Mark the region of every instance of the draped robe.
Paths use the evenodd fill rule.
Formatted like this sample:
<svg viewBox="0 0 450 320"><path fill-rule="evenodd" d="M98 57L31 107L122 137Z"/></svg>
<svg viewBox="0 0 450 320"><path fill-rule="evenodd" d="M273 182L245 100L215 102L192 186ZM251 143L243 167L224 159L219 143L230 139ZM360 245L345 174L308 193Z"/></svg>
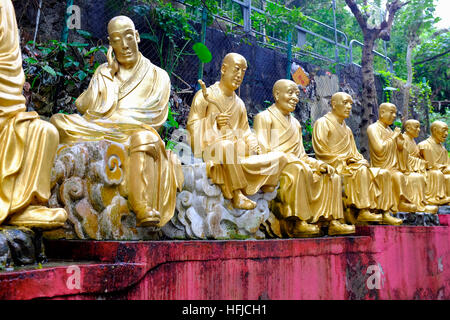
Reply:
<svg viewBox="0 0 450 320"><path fill-rule="evenodd" d="M450 161L447 150L445 148L442 144L438 143L431 137L418 144L421 156L424 160L428 161L428 166L427 173L430 177L428 181L426 194L428 199L433 203L439 203L440 200L446 197L450 197Z"/></svg>
<svg viewBox="0 0 450 320"><path fill-rule="evenodd" d="M196 158L203 158L207 166L207 175L216 184L220 186L225 197L231 199L235 190L240 190L247 195L255 194L262 186L277 186L281 171L287 163L286 155L281 152L272 152L262 155L251 155L249 149L250 144L249 139L253 135L248 124L247 112L244 103L235 93L230 97L226 97L219 87L218 81L207 89L209 93L209 99L222 106L231 115L228 126L219 130L215 119L220 112L215 105L205 100L202 91L197 92L192 102L187 124L187 129L190 135L190 144Z"/></svg>
<svg viewBox="0 0 450 320"><path fill-rule="evenodd" d="M343 178L344 190L346 197L345 201L346 205L353 205L359 209L376 209L387 211L391 209L394 204L394 199L391 192L386 192L386 189L390 191L391 183L389 172L378 168L368 168L364 165L358 162L364 160L364 158L357 149L351 129L345 123L345 121L341 124L335 119L331 112L314 122L312 142L316 158L325 162L334 167L339 175ZM356 162L347 164L348 159L354 159Z"/></svg>
<svg viewBox="0 0 450 320"><path fill-rule="evenodd" d="M416 205L418 211L424 211L425 191L426 185L425 178L422 174L415 172L408 172L409 155L406 149L398 150L397 143L392 137L394 133L392 129L384 126L380 120L370 125L367 130L369 141L371 164L374 167L381 168L387 170L391 173L392 181L392 189L384 188L383 189L393 193L395 200L395 205L392 211L398 211L398 206L403 197L406 201Z"/></svg>
<svg viewBox="0 0 450 320"><path fill-rule="evenodd" d="M39 206L46 204L50 196L50 174L59 139L57 130L49 123L41 120L36 112L26 112L25 99L22 93L25 77L22 67L22 58L19 43L19 37L15 13L11 0L0 0L0 225L13 214L31 208L36 213L36 217L52 210Z"/></svg>
<svg viewBox="0 0 450 320"><path fill-rule="evenodd" d="M276 151L282 152L288 155L289 164L282 170L276 202L281 202L279 214L282 218L297 217L309 223L314 223L321 220L343 219L342 186L340 175L334 174L319 174L320 166L323 162L307 156L304 150L301 125L292 115L284 116L276 106L273 105L266 110L258 114L254 119L254 128L260 145L265 152Z"/></svg>
<svg viewBox="0 0 450 320"><path fill-rule="evenodd" d="M157 131L167 119L168 113L168 104L170 93L170 80L168 74L162 69L154 65L146 58L139 53L139 59L135 66L130 79L124 82L112 75L110 69L106 63L98 67L92 78L88 88L75 102L78 109L83 115L74 114L70 115L62 114L56 114L50 120L57 128L61 137L61 142L70 144L77 142L107 140L121 143L128 147L132 157L135 151L139 153L132 159L140 162L137 168L131 168L127 174L128 183L135 183L147 190L130 190L129 196L132 201L139 193L144 192L147 199L154 199L153 204L155 208L161 215L161 220L158 226L162 226L172 218L175 208L176 191L182 186L183 176L178 158L169 150L165 150L165 146ZM154 146L158 155L158 160L148 157L144 158L149 145ZM151 188L149 184L156 181L158 188ZM149 170L150 166L154 166L156 172Z"/></svg>

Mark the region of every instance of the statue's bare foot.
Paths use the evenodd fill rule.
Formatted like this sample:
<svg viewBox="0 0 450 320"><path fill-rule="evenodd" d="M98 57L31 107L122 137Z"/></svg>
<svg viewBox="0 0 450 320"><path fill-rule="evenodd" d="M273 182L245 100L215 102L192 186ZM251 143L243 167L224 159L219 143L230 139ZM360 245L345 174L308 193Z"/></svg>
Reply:
<svg viewBox="0 0 450 320"><path fill-rule="evenodd" d="M351 234L355 233L355 226L341 223L340 222L336 220L332 220L329 225L328 230L328 235L332 236L333 235L342 235Z"/></svg>
<svg viewBox="0 0 450 320"><path fill-rule="evenodd" d="M398 211L403 212L416 212L417 210L417 206L415 204L409 203L402 201L401 200L398 206Z"/></svg>
<svg viewBox="0 0 450 320"><path fill-rule="evenodd" d="M435 205L426 205L424 211L425 212L429 213L433 213L433 214L437 213L439 207Z"/></svg>
<svg viewBox="0 0 450 320"><path fill-rule="evenodd" d="M274 191L276 187L277 186L273 186L265 185L266 186L262 186L261 189L264 193L270 193Z"/></svg>
<svg viewBox="0 0 450 320"><path fill-rule="evenodd" d="M146 227L155 226L159 224L161 219L160 213L157 210L149 208L144 214L141 214L137 215L137 221L136 226L139 227Z"/></svg>
<svg viewBox="0 0 450 320"><path fill-rule="evenodd" d="M357 218L357 222L380 222L383 220L383 216L380 214L371 213L368 209L364 209L360 211Z"/></svg>
<svg viewBox="0 0 450 320"><path fill-rule="evenodd" d="M385 212L384 214L383 212L383 219L382 224L389 225L398 225L402 224L403 221L401 219L393 217L389 212Z"/></svg>
<svg viewBox="0 0 450 320"><path fill-rule="evenodd" d="M66 211L62 208L50 208L43 206L33 206L35 205L27 207L24 211L19 213L15 213L9 220L6 224L31 228L39 228L45 230L49 230L58 228L63 226L68 216Z"/></svg>
<svg viewBox="0 0 450 320"><path fill-rule="evenodd" d="M304 221L298 221L296 222L292 232L295 237L301 237L318 236L320 233L320 229L317 225L313 224L310 224Z"/></svg>
<svg viewBox="0 0 450 320"><path fill-rule="evenodd" d="M257 203L249 199L239 190L234 193L232 201L234 207L238 209L248 210L252 210L256 207Z"/></svg>

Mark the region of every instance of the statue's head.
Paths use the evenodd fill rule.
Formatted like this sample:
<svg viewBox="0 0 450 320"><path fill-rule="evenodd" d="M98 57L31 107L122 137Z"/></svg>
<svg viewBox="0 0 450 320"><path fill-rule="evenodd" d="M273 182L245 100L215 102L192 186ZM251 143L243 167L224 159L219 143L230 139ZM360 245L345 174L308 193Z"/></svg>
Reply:
<svg viewBox="0 0 450 320"><path fill-rule="evenodd" d="M243 80L247 66L247 62L245 58L241 55L236 53L228 53L224 58L222 63L221 70L221 78L220 82L226 87L230 90L234 91L239 88Z"/></svg>
<svg viewBox="0 0 450 320"><path fill-rule="evenodd" d="M392 125L396 118L397 113L397 109L395 105L391 103L382 103L379 107L379 120L385 124L388 125Z"/></svg>
<svg viewBox="0 0 450 320"><path fill-rule="evenodd" d="M434 139L439 143L444 143L448 135L448 126L445 122L441 121L435 121L431 124L430 128L431 134Z"/></svg>
<svg viewBox="0 0 450 320"><path fill-rule="evenodd" d="M273 96L275 100L275 105L281 110L283 114L288 114L294 111L299 101L299 94L300 92L296 83L290 80L285 79L281 79L276 81L273 87Z"/></svg>
<svg viewBox="0 0 450 320"><path fill-rule="evenodd" d="M420 122L414 119L410 119L405 122L404 129L407 134L411 137L413 138L417 138L419 136L420 130Z"/></svg>
<svg viewBox="0 0 450 320"><path fill-rule="evenodd" d="M129 18L125 16L116 16L109 21L107 29L108 31L108 38L110 46L108 53L108 62L111 68L115 61L109 61L115 59L120 66L128 69L134 67L139 58L139 53L138 44L140 41L140 37L138 32L135 28L133 21ZM114 57L112 57L112 52L114 52Z"/></svg>
<svg viewBox="0 0 450 320"><path fill-rule="evenodd" d="M351 96L348 94L344 92L338 92L332 95L331 101L332 113L339 118L344 119L348 118L350 115L353 101Z"/></svg>

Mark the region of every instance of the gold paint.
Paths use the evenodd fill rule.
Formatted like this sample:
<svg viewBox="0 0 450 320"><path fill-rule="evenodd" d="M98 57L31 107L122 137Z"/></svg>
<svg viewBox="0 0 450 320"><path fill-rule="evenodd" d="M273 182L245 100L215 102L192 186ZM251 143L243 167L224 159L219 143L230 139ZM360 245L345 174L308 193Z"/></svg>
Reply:
<svg viewBox="0 0 450 320"><path fill-rule="evenodd" d="M325 223L329 226L328 235L350 234L355 232L355 227L341 223L344 219L342 200L342 192L341 177L335 173L335 169L331 166L322 161L309 157L304 150L301 125L296 118L291 114L299 101L299 89L295 82L288 80L279 80L274 84L273 91L275 103L266 110L255 116L254 121L254 128L259 142L264 152L278 151L286 154L289 162L282 172L280 178L280 184L277 197L272 204L273 213L281 220L280 225L283 233L289 236L306 236L319 234L320 230L318 223Z"/></svg>
<svg viewBox="0 0 450 320"><path fill-rule="evenodd" d="M141 54L138 48L140 38L132 20L124 16L112 18L108 25L109 43L108 62L98 67L87 89L75 102L78 109L84 116L59 114L52 116L51 121L57 128L61 137L61 143L73 143L85 141L98 141L104 139L124 144L128 150L126 185L123 190L127 189L131 206L137 217L138 226L163 226L172 218L175 208L176 190L182 186L183 178L179 160L173 153L165 150L165 146L157 131L167 119L171 84L167 72L153 64Z"/></svg>
<svg viewBox="0 0 450 320"><path fill-rule="evenodd" d="M331 101L332 111L314 122L312 142L316 158L325 162L335 168L336 172L342 177L344 186L346 213L351 215L352 209L356 209L357 217L355 222L363 224L371 222L378 222L390 224L398 224L402 221L394 218L387 212L393 207L393 198L391 190L391 179L388 171L377 168L371 168L368 162L357 149L351 129L345 123L345 119L350 116L353 100L349 94L342 92L333 94ZM353 219L346 218L348 222L353 223ZM378 214L374 211L379 211L383 214Z"/></svg>
<svg viewBox="0 0 450 320"><path fill-rule="evenodd" d="M26 227L36 227L44 229L50 229L63 226L67 218L67 214L64 209L51 209L44 206L50 197L50 174L59 139L58 134L54 127L47 122L41 120L36 112L25 112L25 98L22 94L25 78L22 66L22 58L20 50L17 24L14 9L10 0L0 0L0 127L0 224L8 224Z"/></svg>
<svg viewBox="0 0 450 320"><path fill-rule="evenodd" d="M389 126L393 124L397 114L397 109L395 105L391 103L384 103L379 106L379 117L378 121L370 125L367 130L369 142L371 162L372 166L387 170L391 175L391 181L392 187L382 185L381 188L394 195L394 202L391 210L395 212L399 211L410 212L414 212L423 208L424 193L425 185L425 178L419 173L412 172L407 174L408 170L408 155L407 151L404 147L404 138L399 127L392 130Z"/></svg>
<svg viewBox="0 0 450 320"><path fill-rule="evenodd" d="M250 131L245 105L235 92L242 83L247 67L247 63L244 57L235 53L229 53L224 58L221 68L221 76L220 81L207 88L198 91L194 97L190 111L187 126L190 136L191 147L195 157L203 158L207 166L207 175L214 183L219 185L225 197L231 199L234 207L242 209L254 209L257 204L245 196L255 194L261 187L265 191L273 191L278 183L280 172L287 162L286 154L279 152L271 152L260 156L261 150L255 135Z"/></svg>
<svg viewBox="0 0 450 320"><path fill-rule="evenodd" d="M427 185L426 198L430 203L439 205L450 203L450 161L448 153L443 144L448 136L448 125L441 121L435 121L430 125L431 136L427 139L418 144L420 155L427 163L427 173L429 177L427 181Z"/></svg>

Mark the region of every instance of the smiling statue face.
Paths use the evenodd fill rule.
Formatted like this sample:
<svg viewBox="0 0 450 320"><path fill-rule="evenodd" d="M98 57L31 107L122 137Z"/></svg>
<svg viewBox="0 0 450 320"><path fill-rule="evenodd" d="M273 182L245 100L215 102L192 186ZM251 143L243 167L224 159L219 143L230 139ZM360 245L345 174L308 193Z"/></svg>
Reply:
<svg viewBox="0 0 450 320"><path fill-rule="evenodd" d="M416 138L419 136L420 130L420 125L419 121L415 120L408 120L405 124L405 132L410 136L414 138Z"/></svg>
<svg viewBox="0 0 450 320"><path fill-rule="evenodd" d="M274 85L273 93L276 105L282 112L286 115L294 111L299 101L299 94L300 92L296 83L292 81L282 79L284 80L278 80Z"/></svg>
<svg viewBox="0 0 450 320"><path fill-rule="evenodd" d="M221 82L229 89L233 91L238 89L242 82L247 68L247 63L244 57L235 53L231 53L226 55L223 61L221 71Z"/></svg>
<svg viewBox="0 0 450 320"><path fill-rule="evenodd" d="M441 121L436 121L432 124L431 129L431 133L434 138L438 143L444 143L448 135L448 126L445 122Z"/></svg>
<svg viewBox="0 0 450 320"><path fill-rule="evenodd" d="M344 119L348 118L350 115L353 101L350 95L346 93L342 92L338 92L333 95L331 100L332 112L334 114L339 118Z"/></svg>
<svg viewBox="0 0 450 320"><path fill-rule="evenodd" d="M384 103L380 105L379 110L379 117L380 121L387 125L392 125L396 118L397 113L397 109L395 105L390 103Z"/></svg>
<svg viewBox="0 0 450 320"><path fill-rule="evenodd" d="M115 56L118 62L122 65L126 67L133 67L137 63L139 56L138 43L140 42L139 33L136 31L132 20L127 17L123 16L119 16L112 19L111 20L108 25L109 42L114 51Z"/></svg>

